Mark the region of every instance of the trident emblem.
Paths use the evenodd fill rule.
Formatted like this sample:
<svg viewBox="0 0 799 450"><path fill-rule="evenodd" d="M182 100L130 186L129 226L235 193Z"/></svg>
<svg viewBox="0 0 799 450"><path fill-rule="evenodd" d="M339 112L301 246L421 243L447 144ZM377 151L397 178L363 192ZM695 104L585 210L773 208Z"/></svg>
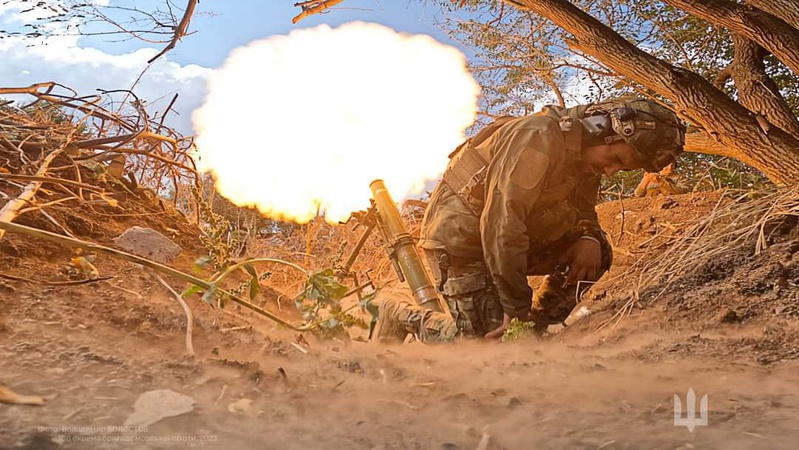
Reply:
<svg viewBox="0 0 799 450"><path fill-rule="evenodd" d="M689 389L686 396L686 417L682 417L682 403L679 395L674 394L674 426L686 426L691 433L696 426L708 426L708 395L706 394L702 397L699 408L700 414L699 418L696 417L696 397L693 389Z"/></svg>

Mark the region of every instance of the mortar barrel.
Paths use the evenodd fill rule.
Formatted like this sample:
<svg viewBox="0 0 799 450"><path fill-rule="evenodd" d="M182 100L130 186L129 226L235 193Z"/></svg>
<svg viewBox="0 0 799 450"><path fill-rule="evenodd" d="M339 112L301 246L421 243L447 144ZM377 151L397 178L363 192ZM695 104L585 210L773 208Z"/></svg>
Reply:
<svg viewBox="0 0 799 450"><path fill-rule="evenodd" d="M370 185L377 208L377 210L390 241L386 243L393 248L395 257L411 290L413 297L419 305L433 311L444 312L443 303L432 284L430 277L422 262L414 243L402 219L398 208L382 180L375 180Z"/></svg>

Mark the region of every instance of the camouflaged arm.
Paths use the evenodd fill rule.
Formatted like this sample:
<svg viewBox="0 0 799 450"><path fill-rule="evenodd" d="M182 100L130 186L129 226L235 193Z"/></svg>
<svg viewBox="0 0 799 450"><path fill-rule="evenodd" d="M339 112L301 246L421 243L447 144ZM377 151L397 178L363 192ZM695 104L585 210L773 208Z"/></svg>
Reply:
<svg viewBox="0 0 799 450"><path fill-rule="evenodd" d="M581 236L590 236L601 240L603 235L595 208L598 198L600 183L600 175L583 179L578 185L574 196L573 203L578 212L578 222L576 227L579 229Z"/></svg>

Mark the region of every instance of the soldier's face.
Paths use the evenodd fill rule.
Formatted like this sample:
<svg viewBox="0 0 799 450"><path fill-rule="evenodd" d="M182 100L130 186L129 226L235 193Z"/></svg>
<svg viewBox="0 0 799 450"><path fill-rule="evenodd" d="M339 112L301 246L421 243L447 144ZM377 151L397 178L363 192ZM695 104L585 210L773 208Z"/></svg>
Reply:
<svg viewBox="0 0 799 450"><path fill-rule="evenodd" d="M619 171L642 169L646 162L638 156L631 146L625 142L616 142L612 144L606 144L584 148L582 151L582 162L584 171L597 175L603 174L610 178Z"/></svg>

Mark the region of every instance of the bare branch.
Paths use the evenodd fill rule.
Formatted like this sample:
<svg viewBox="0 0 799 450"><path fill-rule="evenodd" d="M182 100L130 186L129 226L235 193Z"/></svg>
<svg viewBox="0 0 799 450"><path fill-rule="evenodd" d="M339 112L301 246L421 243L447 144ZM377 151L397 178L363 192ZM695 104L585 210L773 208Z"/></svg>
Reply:
<svg viewBox="0 0 799 450"><path fill-rule="evenodd" d="M179 40L183 37L187 35L187 31L193 14L197 4L199 3L199 0L188 0L188 2L182 18L175 30L173 38L164 49L148 61L149 65L170 50L174 48Z"/></svg>
<svg viewBox="0 0 799 450"><path fill-rule="evenodd" d="M308 16L311 15L323 13L328 9L342 2L344 0L328 0L324 1L305 1L297 3L293 6L298 6L302 8L302 12L292 19L292 23L296 23Z"/></svg>

